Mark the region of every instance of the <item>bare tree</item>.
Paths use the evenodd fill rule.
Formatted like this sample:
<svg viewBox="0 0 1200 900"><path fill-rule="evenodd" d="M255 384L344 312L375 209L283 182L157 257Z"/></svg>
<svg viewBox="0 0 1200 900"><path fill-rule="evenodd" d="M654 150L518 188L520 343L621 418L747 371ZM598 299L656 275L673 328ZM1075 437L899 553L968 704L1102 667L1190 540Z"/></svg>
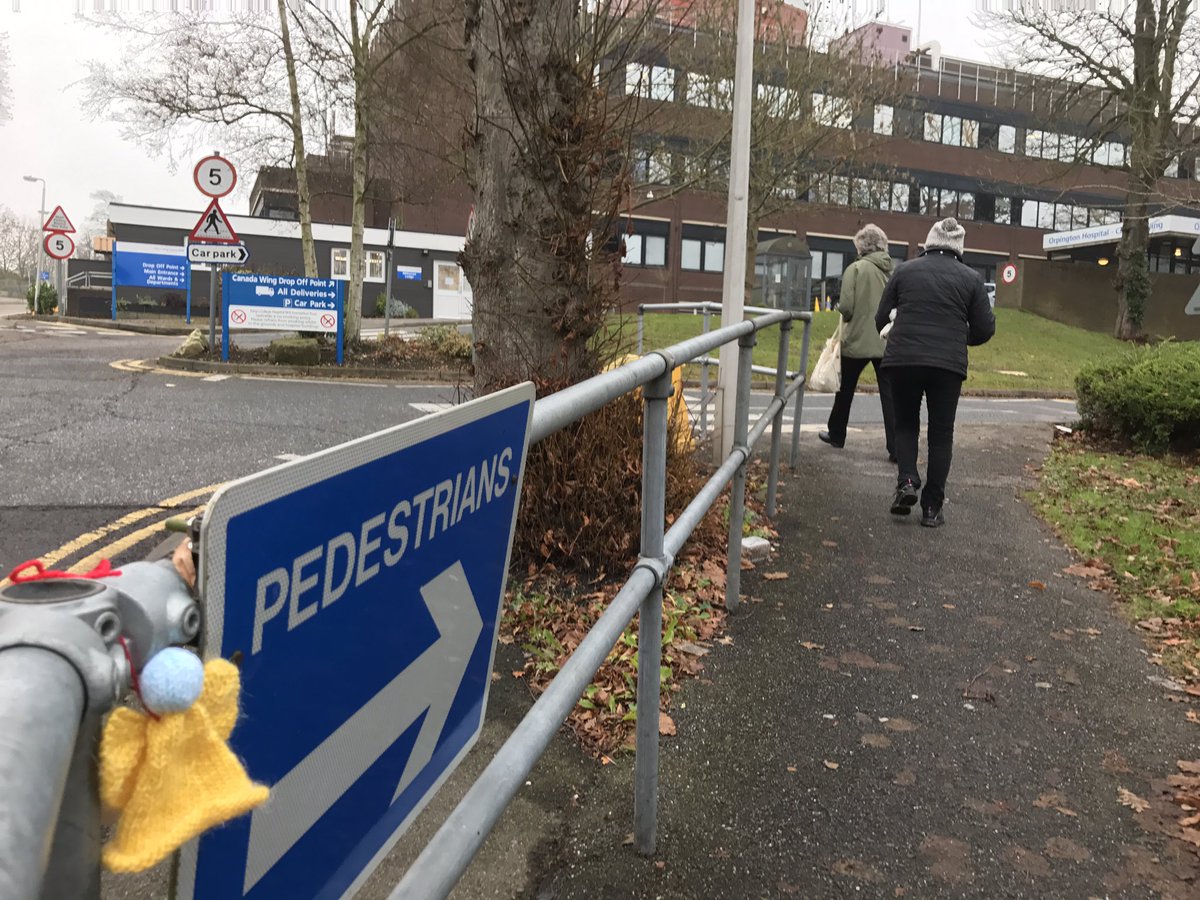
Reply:
<svg viewBox="0 0 1200 900"><path fill-rule="evenodd" d="M890 130L876 129L875 108L894 106L902 92L891 68L863 56L854 46L836 50L829 43L847 24L838 5L810 3L805 17L788 3L756 3L753 106L751 116L752 144L748 201L747 298L754 284L755 237L763 224L799 210L799 201L807 199L808 204L889 208L896 187L903 188L907 206L907 185L895 185L883 150L892 139ZM656 119L661 137L671 129L688 136L683 169L674 173L683 187L701 186L724 194L728 191L731 108L736 50L736 0L718 0L697 6L688 19L693 36L673 42L670 59L687 72L677 83L676 102L667 106L673 111Z"/></svg>
<svg viewBox="0 0 1200 900"><path fill-rule="evenodd" d="M26 279L34 272L37 262L42 235L39 223L34 220L21 217L6 207L0 207L0 271L14 273Z"/></svg>
<svg viewBox="0 0 1200 900"><path fill-rule="evenodd" d="M93 249L93 239L97 237L103 237L107 235L109 215L109 204L113 202L120 202L123 198L111 191L103 189L91 192L90 198L94 203L93 209L87 219L82 223L78 237L76 254L77 258L98 258Z"/></svg>
<svg viewBox="0 0 1200 900"><path fill-rule="evenodd" d="M344 4L331 5L321 0L295 0L295 13L314 67L323 72L323 89L341 105L351 110L354 130L351 144L350 173L351 223L350 274L346 304L346 337L353 341L360 334L365 257L363 246L368 178L368 152L380 102L382 81L394 59L408 47L428 33L435 24L428 19L407 17L394 0L349 0Z"/></svg>
<svg viewBox="0 0 1200 900"><path fill-rule="evenodd" d="M323 75L309 52L299 60L292 47L287 0L278 0L278 19L244 13L218 17L201 12L185 11L128 18L112 13L91 21L121 36L125 50L120 62L90 62L84 107L92 117L106 116L121 125L125 136L176 162L181 153L216 146L247 167L288 162L295 166L305 272L310 277L318 274L311 227L311 206L305 138L314 127L323 127L328 106L322 89Z"/></svg>
<svg viewBox="0 0 1200 900"><path fill-rule="evenodd" d="M1044 78L1048 105L1058 118L1075 123L1088 133L1076 142L1073 164L1086 164L1105 141L1128 141L1128 182L1117 270L1118 314L1113 332L1124 340L1139 336L1151 288L1147 260L1150 215L1165 198L1160 184L1169 167L1185 150L1197 148L1196 126L1200 113L1200 19L1191 0L1110 0L1098 11L1083 12L1056 4L1022 2L1002 12L985 14L983 22L1006 30L1007 45L1020 48L1011 60L1017 67Z"/></svg>

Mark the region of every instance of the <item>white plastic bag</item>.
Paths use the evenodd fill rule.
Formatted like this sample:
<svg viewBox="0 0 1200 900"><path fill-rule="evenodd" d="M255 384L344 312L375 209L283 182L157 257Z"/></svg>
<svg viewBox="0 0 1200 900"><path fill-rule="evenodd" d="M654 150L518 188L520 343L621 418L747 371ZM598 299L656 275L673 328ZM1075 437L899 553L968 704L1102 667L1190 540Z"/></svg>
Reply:
<svg viewBox="0 0 1200 900"><path fill-rule="evenodd" d="M840 388L841 366L841 341L842 331L840 323L838 328L828 340L818 359L808 383L808 390L824 393L836 393Z"/></svg>

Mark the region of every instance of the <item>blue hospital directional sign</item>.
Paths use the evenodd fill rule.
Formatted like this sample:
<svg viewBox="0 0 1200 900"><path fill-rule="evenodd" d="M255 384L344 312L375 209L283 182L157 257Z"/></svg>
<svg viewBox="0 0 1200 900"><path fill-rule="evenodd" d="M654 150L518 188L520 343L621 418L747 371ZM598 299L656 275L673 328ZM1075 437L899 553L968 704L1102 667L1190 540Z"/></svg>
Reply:
<svg viewBox="0 0 1200 900"><path fill-rule="evenodd" d="M242 652L242 713L230 742L252 778L271 787L271 799L263 807L200 838L182 853L179 897L188 900L338 898L354 892L477 739L485 713L500 610L522 482L535 394L527 383L234 482L216 494L203 521L201 581L205 598L203 649L208 658Z"/></svg>

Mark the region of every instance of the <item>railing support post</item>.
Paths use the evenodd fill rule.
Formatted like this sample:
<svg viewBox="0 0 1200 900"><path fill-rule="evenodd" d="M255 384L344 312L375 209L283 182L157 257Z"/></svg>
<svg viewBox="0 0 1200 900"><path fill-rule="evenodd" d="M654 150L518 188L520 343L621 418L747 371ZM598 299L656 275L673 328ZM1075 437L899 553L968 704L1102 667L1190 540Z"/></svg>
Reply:
<svg viewBox="0 0 1200 900"><path fill-rule="evenodd" d="M637 353L640 357L644 352L644 319L645 311L643 305L639 305L637 316Z"/></svg>
<svg viewBox="0 0 1200 900"><path fill-rule="evenodd" d="M810 348L810 336L812 319L804 319L800 368L800 372L806 377L796 393L795 407L793 421L792 442L789 467L794 470L798 464L799 440L802 424L802 415L805 395L807 387L807 377Z"/></svg>
<svg viewBox="0 0 1200 900"><path fill-rule="evenodd" d="M709 372L708 353L702 357L701 366L700 432L701 440L706 438L708 431L708 420L707 411L710 400L709 385ZM710 329L710 312L707 306L703 310L703 334L707 335Z"/></svg>
<svg viewBox="0 0 1200 900"><path fill-rule="evenodd" d="M768 517L775 517L777 504L778 475L781 447L782 429L787 383L787 366L789 350L790 336L793 325L791 319L781 323L777 361L775 388L775 398L781 401L779 410L772 423L772 429L766 509ZM799 429L799 423L795 422L794 429Z"/></svg>
<svg viewBox="0 0 1200 900"><path fill-rule="evenodd" d="M639 617L634 815L634 844L640 854L649 856L655 853L657 832L657 809L663 589L667 566L664 549L666 472L668 429L668 401L672 394L672 368L669 364L664 373L644 388L641 533L641 558L656 569L656 583L641 605Z"/></svg>
<svg viewBox="0 0 1200 900"><path fill-rule="evenodd" d="M753 349L756 343L756 333L752 332L739 339L738 374L734 416L733 453L742 453L743 459L732 481L731 489L728 546L728 564L726 590L726 607L731 612L737 609L740 601L740 580L742 541L744 522L746 477L750 454L748 445L750 396L753 360Z"/></svg>

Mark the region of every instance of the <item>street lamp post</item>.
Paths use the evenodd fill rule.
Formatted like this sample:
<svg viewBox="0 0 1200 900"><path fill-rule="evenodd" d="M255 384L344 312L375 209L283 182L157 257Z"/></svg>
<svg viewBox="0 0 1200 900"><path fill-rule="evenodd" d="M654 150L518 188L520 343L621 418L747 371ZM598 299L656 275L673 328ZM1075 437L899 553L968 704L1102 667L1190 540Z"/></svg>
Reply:
<svg viewBox="0 0 1200 900"><path fill-rule="evenodd" d="M39 241L38 267L35 273L34 286L33 313L37 314L39 308L38 304L40 292L41 273L44 260L45 249L43 241ZM46 181L42 178L25 174L22 178L28 182L41 182L42 188L40 215L39 221L44 223L46 218L45 200L46 196Z"/></svg>

